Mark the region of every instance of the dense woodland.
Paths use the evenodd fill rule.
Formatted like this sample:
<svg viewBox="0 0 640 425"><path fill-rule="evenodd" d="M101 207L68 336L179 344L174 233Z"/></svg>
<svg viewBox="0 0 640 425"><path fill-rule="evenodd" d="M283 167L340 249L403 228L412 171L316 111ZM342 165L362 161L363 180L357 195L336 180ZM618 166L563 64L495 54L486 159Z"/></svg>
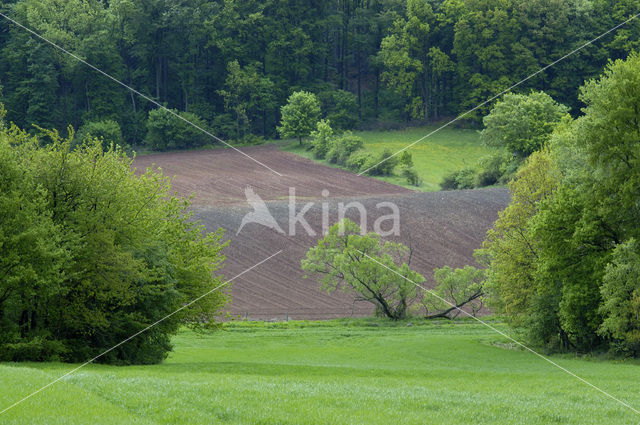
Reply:
<svg viewBox="0 0 640 425"><path fill-rule="evenodd" d="M476 105L636 13L637 3L631 0L345 0L209 1L201 0L25 0L4 2L2 12L155 100L206 125L219 137L236 140L252 140L251 134L274 138L282 104L296 90L315 92L321 103L323 117L329 118L334 128L393 126L413 120L430 121L457 114ZM65 129L69 125L136 145L143 144L148 128L149 111L156 107L4 19L0 28L0 83L8 120L28 129L34 124L47 128ZM589 77L597 75L609 59L624 58L629 50L639 46L640 22L635 21L522 85L522 90L543 90L556 100L578 112L577 88ZM469 124L479 124L487 109L468 117ZM207 141L195 138L186 145L201 144Z"/></svg>

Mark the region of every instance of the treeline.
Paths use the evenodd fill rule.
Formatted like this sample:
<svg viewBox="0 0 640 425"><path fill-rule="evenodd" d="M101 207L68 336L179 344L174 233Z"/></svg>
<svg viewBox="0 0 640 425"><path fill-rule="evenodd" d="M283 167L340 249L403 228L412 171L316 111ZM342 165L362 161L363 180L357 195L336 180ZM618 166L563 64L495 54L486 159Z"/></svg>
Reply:
<svg viewBox="0 0 640 425"><path fill-rule="evenodd" d="M221 231L205 234L203 228L189 219L188 201L170 196L168 179L152 170L137 177L132 170L132 161L119 149L103 150L99 140L73 148L73 134L67 139L61 139L56 132L42 130L35 137L14 127L0 130L0 321L0 361L84 361L100 354L166 316L220 284L220 278L214 274L224 258L221 252L224 246ZM156 363L163 359L171 348L170 336L182 325L194 327L216 326L216 316L228 298L224 293L215 292L167 318L125 344L106 353L97 361L122 364L135 363Z"/></svg>
<svg viewBox="0 0 640 425"><path fill-rule="evenodd" d="M503 314L536 345L571 351L585 352L610 349L621 355L640 356L640 128L640 55L633 53L626 61L618 60L608 65L603 75L586 83L580 91L580 99L586 105L581 116L575 119L566 116L553 125L552 132L541 148L524 161L510 184L512 202L500 215L477 256L488 268L484 289L494 310Z"/></svg>
<svg viewBox="0 0 640 425"><path fill-rule="evenodd" d="M293 91L305 90L315 93L321 102L323 118L329 118L334 127L345 129L356 126L391 125L412 120L436 120L470 108L636 13L637 2L605 0L322 0L311 2L296 0L236 0L216 1L194 0L68 0L23 0L3 3L2 10L21 23L148 96L202 124L218 136L228 139L251 141L257 136L274 137L280 118L280 108ZM64 130L69 122L84 134L97 133L137 145L145 142L155 149L191 147L191 140L161 147L147 134L163 126L162 116L150 117L151 104L6 20L1 22L0 82L8 119L28 129L32 124ZM542 90L577 113L580 105L575 94L585 78L596 75L609 58L623 58L631 49L639 47L639 22L632 22L582 52L529 80L523 88ZM475 122L488 111L482 110L468 118Z"/></svg>

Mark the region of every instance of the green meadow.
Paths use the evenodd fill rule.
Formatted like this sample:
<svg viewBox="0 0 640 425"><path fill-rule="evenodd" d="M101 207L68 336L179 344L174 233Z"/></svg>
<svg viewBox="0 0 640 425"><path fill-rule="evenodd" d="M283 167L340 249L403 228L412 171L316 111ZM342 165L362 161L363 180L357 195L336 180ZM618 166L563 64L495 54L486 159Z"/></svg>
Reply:
<svg viewBox="0 0 640 425"><path fill-rule="evenodd" d="M492 149L481 145L479 131L470 129L462 129L447 127L433 134L410 148L416 170L424 182L419 188L408 185L405 178L401 176L377 177L388 182L410 188L425 191L433 191L440 190L440 184L444 175L449 172L459 169L465 166L472 166L482 157L491 153ZM363 138L365 144L365 148L375 153L380 153L387 149L396 152L437 129L437 125L432 126L414 127L401 130L389 131L356 131L355 134ZM292 141L283 148L291 152L313 159L312 153L299 146L297 141Z"/></svg>
<svg viewBox="0 0 640 425"><path fill-rule="evenodd" d="M88 365L0 416L1 424L179 424L420 424L638 424L638 415L531 353L511 348L501 336L479 324L443 322L439 323L408 322L392 323L374 319L352 321L265 323L248 322L226 325L223 331L202 335L183 330L174 340L175 349L164 363L151 366L124 366ZM640 408L640 367L638 363L554 356L554 361L607 392ZM0 364L0 410L72 369L76 365L55 363Z"/></svg>

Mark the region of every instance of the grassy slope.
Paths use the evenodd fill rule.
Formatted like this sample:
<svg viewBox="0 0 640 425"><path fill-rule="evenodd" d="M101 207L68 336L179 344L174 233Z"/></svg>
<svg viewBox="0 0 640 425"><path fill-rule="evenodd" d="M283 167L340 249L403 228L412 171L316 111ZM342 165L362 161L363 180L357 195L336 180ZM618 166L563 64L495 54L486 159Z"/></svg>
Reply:
<svg viewBox="0 0 640 425"><path fill-rule="evenodd" d="M444 174L467 165L474 165L479 158L490 153L490 149L480 145L479 134L476 130L445 128L413 146L409 151L412 153L415 167L425 183L418 189L425 191L433 191L441 189L439 185ZM365 140L366 148L376 153L381 152L386 148L395 152L435 130L436 126L412 128L398 131L369 131L353 132ZM286 146L285 150L299 154L312 159L311 153L302 148L294 141ZM392 183L411 188L403 177L397 176L380 178Z"/></svg>
<svg viewBox="0 0 640 425"><path fill-rule="evenodd" d="M636 415L530 353L500 348L494 345L500 338L482 326L470 324L437 324L375 328L367 321L352 325L342 322L312 323L303 328L291 325L230 326L225 332L201 337L185 331L176 338L176 350L164 364L154 366L117 367L91 365L38 394L0 417L2 424L138 423L161 424L175 423L292 424L470 424L570 424L637 424ZM637 364L555 358L558 363L635 406L640 406L640 369ZM0 365L0 406L4 407L73 367L59 364L6 365Z"/></svg>

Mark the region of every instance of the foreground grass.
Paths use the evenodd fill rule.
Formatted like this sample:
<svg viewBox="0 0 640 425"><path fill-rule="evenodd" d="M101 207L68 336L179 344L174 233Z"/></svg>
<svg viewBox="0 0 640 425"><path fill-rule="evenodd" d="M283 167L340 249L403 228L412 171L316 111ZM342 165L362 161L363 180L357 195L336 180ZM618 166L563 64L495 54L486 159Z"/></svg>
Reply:
<svg viewBox="0 0 640 425"><path fill-rule="evenodd" d="M492 152L489 148L482 146L479 139L479 134L476 130L445 128L413 146L409 151L412 155L416 170L423 180L422 186L416 189L424 191L433 191L440 190L440 184L444 175L449 172L468 166L474 165L478 159ZM424 126L395 131L361 131L353 133L364 139L366 148L375 153L380 153L387 149L395 152L403 148L435 130L438 126ZM286 146L285 150L313 159L311 152L299 147L297 141L293 141ZM414 189L416 188L407 184L405 178L398 176L380 177L380 179L391 183Z"/></svg>
<svg viewBox="0 0 640 425"><path fill-rule="evenodd" d="M390 326L369 321L233 325L216 334L202 336L183 331L175 338L175 350L162 365L122 367L89 365L0 416L1 424L212 424L426 424L636 424L637 415L528 352L501 348L501 338L483 326L472 324L421 324ZM640 366L636 364L584 360L561 357L553 360L597 386L637 407L640 403ZM71 369L73 365L48 363L44 364L0 364L0 410Z"/></svg>

